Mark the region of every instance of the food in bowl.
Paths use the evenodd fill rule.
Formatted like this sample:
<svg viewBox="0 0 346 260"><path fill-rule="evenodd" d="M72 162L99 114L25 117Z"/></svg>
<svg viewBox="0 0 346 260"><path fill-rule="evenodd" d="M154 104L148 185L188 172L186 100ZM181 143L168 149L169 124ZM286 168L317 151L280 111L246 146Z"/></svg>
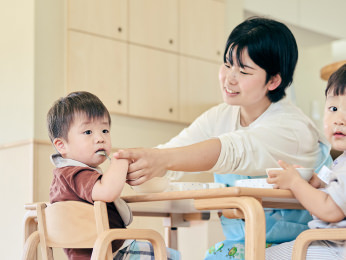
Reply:
<svg viewBox="0 0 346 260"><path fill-rule="evenodd" d="M296 168L296 169L300 174L301 176L304 180L309 181L313 175L314 171L314 169L312 168ZM267 176L269 171L275 171L273 170L277 171L284 170L281 168L267 168L266 170Z"/></svg>

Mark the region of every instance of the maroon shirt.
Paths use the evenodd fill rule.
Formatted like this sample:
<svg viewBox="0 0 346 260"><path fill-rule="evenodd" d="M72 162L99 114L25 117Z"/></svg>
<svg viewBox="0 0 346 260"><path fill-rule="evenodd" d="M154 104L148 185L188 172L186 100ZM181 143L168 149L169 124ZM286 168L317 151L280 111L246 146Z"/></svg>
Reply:
<svg viewBox="0 0 346 260"><path fill-rule="evenodd" d="M98 172L88 167L72 166L65 166L67 167L56 168L53 172L54 175L52 183L50 187L50 202L52 203L60 201L79 201L91 204L93 204L92 195L92 189L96 182L102 175ZM115 203L107 203L107 208L110 228L126 228L114 204ZM90 260L92 251L92 249L64 249L65 252L70 260ZM114 252L120 248L124 241L125 240L116 240L112 242L112 251Z"/></svg>

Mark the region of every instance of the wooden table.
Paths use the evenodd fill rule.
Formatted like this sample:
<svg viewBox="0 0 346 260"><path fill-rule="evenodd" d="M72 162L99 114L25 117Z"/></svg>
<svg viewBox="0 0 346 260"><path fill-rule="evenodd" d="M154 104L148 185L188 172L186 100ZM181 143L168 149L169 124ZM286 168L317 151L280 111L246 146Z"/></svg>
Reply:
<svg viewBox="0 0 346 260"><path fill-rule="evenodd" d="M238 187L227 187L229 188L207 189L202 190L180 191L145 194L126 196L122 198L134 209L134 204L145 203L149 206L148 202L192 200L195 209L200 211L221 210L224 216L230 218L243 218L245 221L245 251L246 259L265 259L265 220L263 207L264 208L304 209L293 196L291 192L286 190L254 188ZM170 212L177 213L173 210L179 210L183 213L191 213L193 209L189 212L188 208L176 209L172 208ZM142 206L144 212L148 210Z"/></svg>
<svg viewBox="0 0 346 260"><path fill-rule="evenodd" d="M253 259L260 260L265 259L265 223L264 208L303 209L303 208L293 196L291 192L286 190L238 187L197 190L165 192L161 193L140 194L122 197L130 206L134 212L134 215L174 217L178 214L183 217L179 221L184 222L184 215L189 219L190 214L201 214L206 211L215 210L221 211L224 216L230 218L243 218L245 221L245 253L246 259ZM28 211L25 220L25 239L36 229L35 216L35 207L29 205L25 207ZM160 202L166 202L160 206ZM173 227L176 223L171 224Z"/></svg>

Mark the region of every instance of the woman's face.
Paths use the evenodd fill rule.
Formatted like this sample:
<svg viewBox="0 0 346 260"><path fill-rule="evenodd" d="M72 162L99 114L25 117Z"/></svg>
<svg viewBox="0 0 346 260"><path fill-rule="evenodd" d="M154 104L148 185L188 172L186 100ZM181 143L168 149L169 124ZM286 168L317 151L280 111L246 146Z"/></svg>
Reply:
<svg viewBox="0 0 346 260"><path fill-rule="evenodd" d="M271 80L266 84L266 71L260 67L251 60L246 49L244 51L242 55L242 63L244 64L244 68L242 68L237 64L235 55L236 51L236 47L233 51L233 66L229 62L229 57L226 58L227 62L220 67L219 74L219 78L222 95L225 102L230 105L237 105L246 108L254 108L261 109L262 105L266 109L271 103L267 96L267 92L272 89Z"/></svg>

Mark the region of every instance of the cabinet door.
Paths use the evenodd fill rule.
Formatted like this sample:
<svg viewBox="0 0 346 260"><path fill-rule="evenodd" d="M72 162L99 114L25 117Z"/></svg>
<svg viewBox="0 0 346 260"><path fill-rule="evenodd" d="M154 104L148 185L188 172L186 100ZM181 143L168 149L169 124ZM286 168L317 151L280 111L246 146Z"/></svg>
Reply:
<svg viewBox="0 0 346 260"><path fill-rule="evenodd" d="M187 123L191 123L195 119L201 114L211 107L222 102L222 96L221 96L218 78L218 73L220 65L213 63L192 58L181 57L180 62L180 84L179 113L180 111L179 121Z"/></svg>
<svg viewBox="0 0 346 260"><path fill-rule="evenodd" d="M79 30L105 36L124 40L127 39L127 0L97 0L99 1L91 0L68 0L68 28Z"/></svg>
<svg viewBox="0 0 346 260"><path fill-rule="evenodd" d="M127 112L127 44L82 33L71 31L69 34L68 57L68 91L85 90L93 93L101 99L110 111L123 113Z"/></svg>
<svg viewBox="0 0 346 260"><path fill-rule="evenodd" d="M180 0L180 32L179 36L180 42L180 53L197 57L201 57L207 59L222 62L223 51L226 39L225 34L225 4L223 0Z"/></svg>
<svg viewBox="0 0 346 260"><path fill-rule="evenodd" d="M178 0L129 0L129 41L132 43L136 43L172 51L178 51Z"/></svg>
<svg viewBox="0 0 346 260"><path fill-rule="evenodd" d="M151 49L137 46L129 44L129 76L129 113L133 115L153 118L167 120L178 120L178 113L177 109L178 105L178 57L174 54Z"/></svg>

